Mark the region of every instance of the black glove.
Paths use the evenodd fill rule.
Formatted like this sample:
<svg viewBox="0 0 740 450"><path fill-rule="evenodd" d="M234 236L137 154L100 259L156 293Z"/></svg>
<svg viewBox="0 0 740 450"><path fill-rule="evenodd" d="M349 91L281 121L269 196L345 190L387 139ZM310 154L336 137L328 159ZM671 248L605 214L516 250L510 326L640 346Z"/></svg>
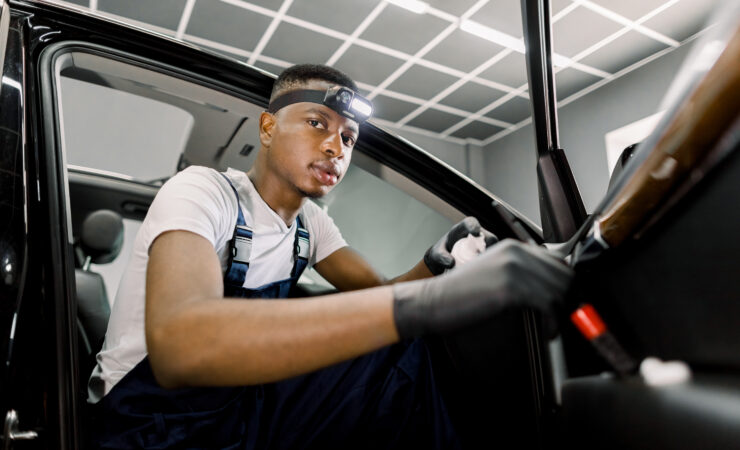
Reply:
<svg viewBox="0 0 740 450"><path fill-rule="evenodd" d="M394 318L396 327L401 338L408 338L431 334L446 334L491 318L504 310L517 307L531 307L543 312L547 318L554 318L554 305L561 301L568 288L573 275L573 270L562 261L552 256L547 249L508 239L489 249L474 259L452 271L437 277L394 285Z"/></svg>
<svg viewBox="0 0 740 450"><path fill-rule="evenodd" d="M482 233L487 247L489 247L499 241L498 238L492 233L482 228L477 219L469 216L465 218L452 227L448 233L443 236L439 241L427 250L424 256L424 262L428 268L434 275L438 275L455 266L455 261L450 252L457 241L466 237L470 234L477 237Z"/></svg>

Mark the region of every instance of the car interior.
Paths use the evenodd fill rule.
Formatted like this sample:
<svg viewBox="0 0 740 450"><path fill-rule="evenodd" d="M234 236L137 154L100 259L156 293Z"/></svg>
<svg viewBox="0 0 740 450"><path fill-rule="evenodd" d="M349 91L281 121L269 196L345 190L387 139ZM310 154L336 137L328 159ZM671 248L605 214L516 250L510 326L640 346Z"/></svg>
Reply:
<svg viewBox="0 0 740 450"><path fill-rule="evenodd" d="M85 374L89 374L114 293L108 292L101 276L90 269L102 268L120 252L124 221L134 228L142 219L158 188L170 175L194 163L222 170L229 166L246 170L253 162L259 142L254 121L263 108L248 99L235 97L183 75L173 76L162 68L146 67L134 59L99 48L71 47L55 59L56 84L68 158L72 228L80 259L76 268L80 357L80 392L85 394ZM531 371L532 360L527 358L526 343L541 339L516 335L512 326L500 326L493 333L489 327L470 331L446 340L444 346L452 356L453 365L441 372L451 379L452 398L463 399L451 407L477 412L465 415L468 439L483 439L486 422L495 419L510 426L509 439L518 434L523 445L527 431L539 430L531 439L541 441L548 433L591 436L595 440L607 440L603 447L620 448L635 441L620 437L639 422L651 423L654 415L667 414L667 423L701 422L713 431L726 417L716 403L732 406L737 392L722 381L701 381L691 388L668 393L641 385L618 383L613 377L598 375L609 366L570 329L541 352L550 359L540 362L540 381L560 373L559 405L567 405L559 416L567 426L548 430L554 424L540 420L523 427L523 419L534 414L547 414L544 404L522 402L520 394L531 381L521 382L515 389L511 375L503 375L502 366L520 376ZM391 275L413 264L414 260L382 260L381 255L417 255L453 222L464 216L459 210L360 150L342 187L316 203L329 210L352 244ZM95 167L78 157L74 147L80 144L66 95L77 99L84 88L113 90L136 101L155 101L180 110L184 121L181 151L173 152L160 173L141 176L135 173L114 173L121 168L109 143L85 143L108 151L109 165ZM581 287L589 299L597 292L625 298L614 283L623 278L636 279L635 268L659 262L672 233L670 225L650 250L651 230L640 243L601 258L595 266L584 265L591 277ZM641 339L640 325L649 320L632 318L628 325L614 318L633 314L624 300L607 303L601 298L592 299L630 350L673 356L710 365L725 361L722 350L707 352L705 346L673 339L669 342ZM296 296L326 293L332 289L317 273L307 270ZM626 167L638 151L639 145L626 147L610 180L610 192L615 192ZM418 225L391 239L389 222L400 216L418 219ZM648 448L650 442L671 442L671 431L659 428L646 432L641 444ZM368 223L397 251L377 247L378 238L352 234ZM687 321L687 315L704 309L691 308L683 312L674 306L666 316ZM649 286L631 282L632 289L643 288L639 298L671 298L651 293ZM368 205L359 213L355 203L375 197L384 199L384 205ZM695 212L672 223L672 228L693 223ZM694 402L712 403L714 412L707 416ZM476 400L465 387L487 385ZM501 406L499 410L482 414L484 401ZM567 427L586 422L593 431L580 432ZM501 324L520 322L520 316L501 319ZM555 395L551 387L542 386L542 396ZM675 289L673 299L685 298L686 293ZM641 317L646 317L646 305L642 302ZM536 333L536 328L525 328L524 333ZM612 310L616 304L623 308L618 313Z"/></svg>
<svg viewBox="0 0 740 450"><path fill-rule="evenodd" d="M484 226L503 238L512 237L550 248L576 269L576 278L559 315L560 335L551 341L542 335L542 318L532 311L510 311L481 326L438 340L447 357L437 372L466 448L488 447L546 449L566 448L651 449L740 448L740 318L737 227L740 221L737 204L740 173L740 69L740 35L736 23L728 19L702 36L671 86L665 114L649 137L625 148L611 174L605 197L587 215L581 199L556 194L576 187L562 149L536 154L543 222L542 229L494 195L414 144L366 124L344 181L325 198L311 200L330 214L348 242L388 278L410 269L429 246L465 215L476 215ZM27 272L27 289L43 301L27 301L17 310L1 305L12 319L16 353L39 354L26 369L9 368L5 379L29 378L12 393L29 404L14 407L27 416L38 411L38 417L27 421L44 439L39 448L85 448L90 418L86 416L87 381L102 343L119 280L138 229L163 182L191 165L249 170L260 144L255 121L266 107L270 74L211 52L93 18L76 18L64 38L27 47L37 64L28 69L30 112L15 116L7 111L22 111L19 89L9 89L3 81L0 134L27 116L37 154L13 163L36 172L36 182L8 175L6 158L0 157L0 181L25 188L39 200L26 210L0 198L1 211L11 211L17 236L46 236L24 244L24 250L41 269ZM23 51L22 14L17 12L10 25L4 77L24 78L17 54ZM331 293L334 288L312 269L305 271L293 297ZM587 306L598 312L600 327L599 340L582 334L575 313ZM34 17L35 34L43 35L65 15L49 6L55 15ZM112 27L131 42L146 41L147 45L115 43L98 36ZM536 121L538 142L557 121ZM623 374L613 362L616 354L634 363ZM189 58L202 59L217 68L188 66ZM725 15L736 18L737 6L727 4ZM548 102L533 107L547 116ZM444 179L443 187L434 186L427 178ZM560 214L571 222L557 230ZM31 231L19 217L31 217Z"/></svg>

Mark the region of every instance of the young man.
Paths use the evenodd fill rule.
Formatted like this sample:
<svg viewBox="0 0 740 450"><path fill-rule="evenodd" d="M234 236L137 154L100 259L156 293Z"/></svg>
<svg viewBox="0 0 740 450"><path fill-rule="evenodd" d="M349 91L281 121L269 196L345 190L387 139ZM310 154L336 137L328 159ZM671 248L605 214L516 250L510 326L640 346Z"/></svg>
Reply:
<svg viewBox="0 0 740 450"><path fill-rule="evenodd" d="M342 87L358 92L352 80L330 67L305 65L288 68L275 83L269 108L259 119L261 149L249 174L230 169L224 174L202 167L190 167L169 180L158 193L135 241L133 255L119 288L105 341L90 382L90 401L96 403L95 445L102 448L233 447L238 448L431 447L449 448L458 442L434 380L428 348L421 336L443 334L486 320L507 308L526 305L546 311L561 298L570 281L571 271L544 250L511 242L499 243L474 260L442 276L430 278L455 264L449 252L454 242L470 233L485 234L490 244L496 240L470 217L457 225L407 273L390 282L382 279L360 255L349 249L329 217L306 198L322 197L341 181L349 165L362 117L341 102ZM282 299L309 263L342 293L305 299Z"/></svg>

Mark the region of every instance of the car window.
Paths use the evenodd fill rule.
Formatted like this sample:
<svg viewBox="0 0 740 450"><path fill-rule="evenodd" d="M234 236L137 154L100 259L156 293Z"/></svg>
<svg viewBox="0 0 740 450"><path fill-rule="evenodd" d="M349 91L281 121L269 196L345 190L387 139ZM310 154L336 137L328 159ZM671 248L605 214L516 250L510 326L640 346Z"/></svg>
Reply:
<svg viewBox="0 0 740 450"><path fill-rule="evenodd" d="M62 75L60 89L64 122L64 135L67 161L70 165L96 169L103 173L108 173L135 180L144 181L158 180L172 175L176 169L178 160L192 129L194 119L192 115L183 109L162 102L114 88L82 81Z"/></svg>
<svg viewBox="0 0 740 450"><path fill-rule="evenodd" d="M222 171L230 167L247 171L254 161L259 143L256 119L264 108L207 86L112 56L108 58L80 51L71 51L58 58L56 68L56 85L66 159L70 168L155 185L159 185L179 170L191 164L205 165ZM462 217L461 213L409 179L356 150L351 167L341 184L330 195L314 201L335 220L347 242L365 256L374 267L389 278L410 269L429 246ZM94 268L105 276L109 297L113 296L130 249L124 249L118 262ZM138 225L136 221L126 221L125 248L131 246ZM307 271L303 282L327 285L315 271Z"/></svg>
<svg viewBox="0 0 740 450"><path fill-rule="evenodd" d="M343 180L336 188L323 198L314 200L320 206L328 212L338 226L349 246L360 252L384 277L391 278L407 271L416 264L427 248L449 230L453 223L463 217L461 213L428 194L426 200L437 209L425 203L391 183L394 179L413 189L413 183L396 173L361 154L354 154L353 162ZM300 281L307 283L317 283L329 286L316 271L307 270Z"/></svg>

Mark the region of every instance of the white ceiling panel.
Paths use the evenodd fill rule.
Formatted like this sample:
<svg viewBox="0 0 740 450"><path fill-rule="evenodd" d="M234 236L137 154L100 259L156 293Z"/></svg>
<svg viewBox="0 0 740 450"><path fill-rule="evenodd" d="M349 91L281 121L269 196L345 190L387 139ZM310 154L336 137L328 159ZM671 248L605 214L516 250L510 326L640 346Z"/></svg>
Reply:
<svg viewBox="0 0 740 450"><path fill-rule="evenodd" d="M403 93L426 100L430 99L449 86L458 80L453 76L426 68L418 65L414 65L388 87L391 90Z"/></svg>
<svg viewBox="0 0 740 450"><path fill-rule="evenodd" d="M622 26L586 8L579 6L566 16L553 25L553 32L552 39L554 51L570 58L594 44L622 28Z"/></svg>
<svg viewBox="0 0 740 450"><path fill-rule="evenodd" d="M666 48L667 45L649 38L635 31L630 31L611 42L598 51L582 59L581 62L588 65L610 73L614 73Z"/></svg>
<svg viewBox="0 0 740 450"><path fill-rule="evenodd" d="M326 61L339 47L342 43L341 40L294 25L283 22L277 28L262 52L264 55L286 61L290 61L294 63L314 63L317 61Z"/></svg>
<svg viewBox="0 0 740 450"><path fill-rule="evenodd" d="M513 97L496 108L485 114L485 116L508 123L515 124L527 118L531 115L531 106L529 100L518 97Z"/></svg>
<svg viewBox="0 0 740 450"><path fill-rule="evenodd" d="M213 2L201 2L195 3L186 29L186 33L219 43L226 44L241 49L249 51L253 50L270 24L270 18L229 4L217 1ZM246 28L245 23L251 24ZM219 26L214 26L215 22Z"/></svg>
<svg viewBox="0 0 740 450"><path fill-rule="evenodd" d="M355 29L361 24L363 20L380 2L380 0L343 0L339 3L335 0L294 0L287 12L287 14L294 17L348 34L352 34Z"/></svg>
<svg viewBox="0 0 740 450"><path fill-rule="evenodd" d="M414 54L433 39L450 24L445 20L429 15L416 14L390 3L384 10L365 31L360 38L396 49L409 54Z"/></svg>
<svg viewBox="0 0 740 450"><path fill-rule="evenodd" d="M464 139L469 138L477 139L481 141L499 132L504 130L504 128L478 121L473 121L452 133L451 136Z"/></svg>
<svg viewBox="0 0 740 450"><path fill-rule="evenodd" d="M343 54L333 66L349 75L355 81L373 85L377 85L382 82L403 64L404 60L372 50L357 46L352 46L343 53Z"/></svg>
<svg viewBox="0 0 740 450"><path fill-rule="evenodd" d="M374 112L373 114L379 118L393 122L397 122L413 111L420 105L407 102L383 95L379 95L373 99Z"/></svg>
<svg viewBox="0 0 740 450"><path fill-rule="evenodd" d="M714 9L720 2L720 0L681 0L667 9L644 23L646 27L653 29L674 39L681 41L706 28L711 25L711 20L717 20L711 14ZM729 1L739 1L737 0L726 0Z"/></svg>
<svg viewBox="0 0 740 450"><path fill-rule="evenodd" d="M637 20L664 4L666 0L591 0L592 2L612 11L631 20Z"/></svg>
<svg viewBox="0 0 740 450"><path fill-rule="evenodd" d="M181 16L186 4L186 0L159 0L155 2L144 0L129 0L124 2L113 0L98 0L98 8L103 11L122 16L161 27L171 29L177 29Z"/></svg>
<svg viewBox="0 0 740 450"><path fill-rule="evenodd" d="M425 55L425 59L459 70L466 72L471 71L491 58L505 48L464 31L457 29L439 44L433 48L430 52Z"/></svg>
<svg viewBox="0 0 740 450"><path fill-rule="evenodd" d="M448 128L461 121L461 117L460 116L433 109L428 109L415 118L408 122L408 125L423 129L434 130L443 130Z"/></svg>
<svg viewBox="0 0 740 450"><path fill-rule="evenodd" d="M474 113L504 96L505 92L480 85L472 82L468 82L451 93L440 101L441 104L449 106L469 112Z"/></svg>
<svg viewBox="0 0 740 450"><path fill-rule="evenodd" d="M477 12L471 16L471 20L492 28L517 38L521 38L523 34L519 0L490 0Z"/></svg>
<svg viewBox="0 0 740 450"><path fill-rule="evenodd" d="M486 70L481 73L479 77L498 82L510 87L517 88L527 83L526 62L524 54L516 52L512 52Z"/></svg>

